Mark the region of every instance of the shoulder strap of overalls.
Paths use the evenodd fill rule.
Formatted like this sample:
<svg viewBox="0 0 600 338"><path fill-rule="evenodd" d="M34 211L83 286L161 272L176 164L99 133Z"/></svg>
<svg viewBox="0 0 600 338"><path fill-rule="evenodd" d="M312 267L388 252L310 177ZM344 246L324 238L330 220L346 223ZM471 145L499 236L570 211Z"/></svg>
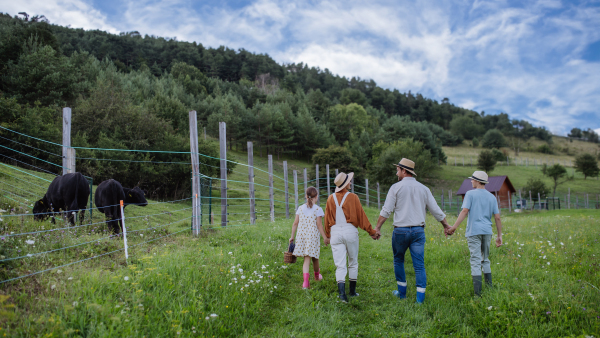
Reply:
<svg viewBox="0 0 600 338"><path fill-rule="evenodd" d="M344 203L346 198L350 193L351 192L347 192L344 196L342 200L342 201L339 206L341 207Z"/></svg>

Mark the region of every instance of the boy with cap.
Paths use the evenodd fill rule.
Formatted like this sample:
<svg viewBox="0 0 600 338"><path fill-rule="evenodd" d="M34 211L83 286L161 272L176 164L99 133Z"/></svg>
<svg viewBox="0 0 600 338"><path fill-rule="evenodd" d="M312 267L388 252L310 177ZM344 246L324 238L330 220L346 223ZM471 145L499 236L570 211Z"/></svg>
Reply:
<svg viewBox="0 0 600 338"><path fill-rule="evenodd" d="M480 296L482 287L482 269L484 274L486 284L492 287L492 279L489 255L490 244L493 233L491 219L494 215L498 235L496 241L496 247L502 246L502 229L500 216L497 201L493 194L486 190L484 185L488 183L488 175L482 171L475 171L473 175L470 177L473 189L466 193L462 206L462 210L454 226L446 230L446 235L452 235L464 219L468 216L467 226L465 234L468 244L470 255L471 272L475 295Z"/></svg>
<svg viewBox="0 0 600 338"><path fill-rule="evenodd" d="M353 178L353 173L346 174L342 172L337 175L334 181L336 186L335 193L329 196L327 200L325 214L325 231L326 235L330 240L334 261L336 268L336 278L338 287L339 297L342 302L348 302L345 290L345 284L346 274L349 274L349 297L355 297L359 295L356 291L356 286L358 271L358 252L359 246L358 227L368 232L374 240L379 239L379 233L373 229L356 194L350 193L347 189Z"/></svg>

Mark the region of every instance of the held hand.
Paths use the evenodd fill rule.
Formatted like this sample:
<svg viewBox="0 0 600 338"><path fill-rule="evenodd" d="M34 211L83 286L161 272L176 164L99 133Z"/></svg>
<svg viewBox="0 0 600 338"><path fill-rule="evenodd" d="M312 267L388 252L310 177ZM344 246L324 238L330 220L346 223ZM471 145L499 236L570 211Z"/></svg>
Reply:
<svg viewBox="0 0 600 338"><path fill-rule="evenodd" d="M330 245L330 238L325 237L324 240L324 245L327 246L328 246L329 243Z"/></svg>
<svg viewBox="0 0 600 338"><path fill-rule="evenodd" d="M503 246L502 237L501 235L497 237L496 242L496 247L500 247L502 244Z"/></svg>
<svg viewBox="0 0 600 338"><path fill-rule="evenodd" d="M292 243L294 241L294 237L292 237L289 239L289 243Z"/></svg>

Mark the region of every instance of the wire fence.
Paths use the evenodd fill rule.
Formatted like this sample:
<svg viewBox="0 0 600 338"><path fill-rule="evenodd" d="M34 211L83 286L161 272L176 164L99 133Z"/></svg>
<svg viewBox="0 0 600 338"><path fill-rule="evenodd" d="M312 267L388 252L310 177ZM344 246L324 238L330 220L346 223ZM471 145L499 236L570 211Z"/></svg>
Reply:
<svg viewBox="0 0 600 338"><path fill-rule="evenodd" d="M87 177L90 187L90 197L85 210L89 217L76 218L73 225L64 217L80 210L62 210L33 213L31 209L45 193L53 179L61 174L64 167L51 161L50 157L40 158L44 154L61 161L64 157L53 151L62 145L18 132L0 126L1 130L32 141L0 136L0 178L0 268L0 284L11 282L53 270L126 251L125 239L128 235L129 248L133 248L178 234L183 234L193 229L194 218L198 218L201 230L225 229L293 217L296 207L304 203L304 186L317 186L321 197L320 202L323 207L326 198L334 192L333 178L329 173L311 178L306 172L306 179L298 180L296 185L289 179L290 173L275 176L271 163L268 171L249 164L230 160L224 162L250 168L248 173L235 169L229 170L226 179L199 175L199 197L192 193L185 198L145 203L130 203L118 219L101 212L121 204L105 206L94 213L93 180ZM499 207L510 210L525 209L598 208L600 196L576 194L555 198L517 198L516 193L498 197ZM353 182L349 189L356 194L364 206L375 208L383 206L385 196L376 182L375 189L365 181L364 185ZM83 156L74 160L103 162L131 162L164 165L191 165L191 162L166 160L103 158ZM448 214L460 212L462 197L433 191L436 202ZM177 154L195 155L189 152L179 152L72 147L76 149L102 151L108 154L121 152ZM119 223L122 230L114 233L106 223L107 219ZM220 166L200 162L200 166L220 168ZM222 159L198 153L197 156L217 160ZM197 201L199 205L199 214L195 216L194 211ZM56 223L40 220L51 216ZM190 172L190 181L195 178Z"/></svg>

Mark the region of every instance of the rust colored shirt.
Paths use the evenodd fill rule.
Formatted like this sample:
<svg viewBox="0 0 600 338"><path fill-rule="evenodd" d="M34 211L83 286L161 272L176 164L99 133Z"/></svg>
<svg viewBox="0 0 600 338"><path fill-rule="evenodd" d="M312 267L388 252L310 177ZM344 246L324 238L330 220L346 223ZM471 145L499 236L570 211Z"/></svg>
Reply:
<svg viewBox="0 0 600 338"><path fill-rule="evenodd" d="M351 192L347 197L342 207L347 222L366 231L372 236L376 233L368 219L357 195ZM331 227L335 225L336 215L336 205L332 195L328 197L326 205L325 214L324 230L328 238L331 237L330 233ZM344 196L348 192L347 188L335 193L339 204L341 202Z"/></svg>

